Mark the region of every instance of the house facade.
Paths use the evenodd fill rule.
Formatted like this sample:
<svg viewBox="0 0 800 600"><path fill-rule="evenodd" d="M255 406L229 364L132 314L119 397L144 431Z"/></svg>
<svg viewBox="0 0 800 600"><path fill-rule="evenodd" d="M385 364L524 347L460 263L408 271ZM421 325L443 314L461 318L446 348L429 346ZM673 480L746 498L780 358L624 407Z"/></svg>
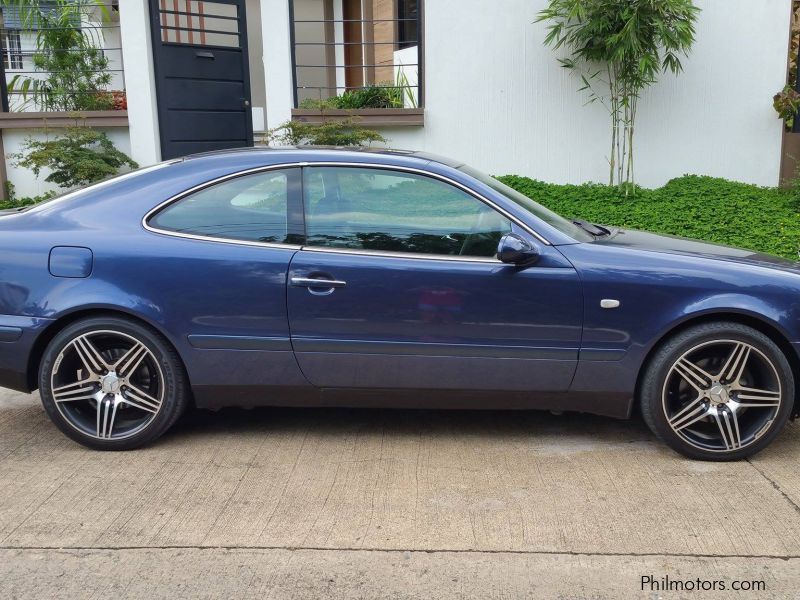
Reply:
<svg viewBox="0 0 800 600"><path fill-rule="evenodd" d="M534 21L547 0L163 0L122 0L114 2L106 46L119 48L118 71L112 89L124 88L128 109L93 114L49 115L12 105L0 117L5 155L15 152L27 136L51 135L67 122L85 122L110 132L118 147L144 165L194 152L259 144L266 131L293 119L316 123L349 115L386 136L391 147L426 151L454 157L492 174L516 173L555 183L607 182L610 119L600 103L588 105L579 80L558 65L557 54L543 45L547 25ZM695 46L680 76L666 75L643 94L637 126L637 175L640 185L657 186L686 173L716 176L762 185L778 184L784 129L772 106L772 96L784 86L792 0L696 0L700 12ZM5 175L24 196L43 192L49 185L5 160ZM21 64L9 50L14 41L4 35L6 81Z"/></svg>

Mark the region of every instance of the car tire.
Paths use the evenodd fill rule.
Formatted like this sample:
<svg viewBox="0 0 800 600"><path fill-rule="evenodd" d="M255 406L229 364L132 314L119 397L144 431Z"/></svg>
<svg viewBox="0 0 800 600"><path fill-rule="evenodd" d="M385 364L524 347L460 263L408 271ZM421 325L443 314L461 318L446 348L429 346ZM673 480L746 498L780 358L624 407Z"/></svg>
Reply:
<svg viewBox="0 0 800 600"><path fill-rule="evenodd" d="M671 337L656 350L644 371L639 390L641 412L644 420L655 435L676 451L690 458L711 461L732 461L752 456L767 446L785 426L793 409L795 386L793 371L784 353L768 336L753 328L734 322L712 322L691 327Z"/></svg>
<svg viewBox="0 0 800 600"><path fill-rule="evenodd" d="M155 331L132 320L116 317L94 317L72 323L57 334L47 346L39 370L39 388L43 405L50 419L64 434L87 447L100 450L130 450L149 444L165 433L180 417L189 402L190 393L182 362L174 349L164 337Z"/></svg>

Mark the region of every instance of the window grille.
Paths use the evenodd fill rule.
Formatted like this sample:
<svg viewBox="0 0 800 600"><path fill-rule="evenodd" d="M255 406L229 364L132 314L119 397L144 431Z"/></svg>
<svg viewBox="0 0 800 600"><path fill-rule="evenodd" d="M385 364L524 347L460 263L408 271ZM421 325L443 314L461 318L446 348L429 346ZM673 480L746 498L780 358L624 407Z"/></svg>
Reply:
<svg viewBox="0 0 800 600"><path fill-rule="evenodd" d="M334 108L349 109L372 108L417 108L423 105L422 59L423 55L422 24L423 5L421 0L291 0L291 23L295 102L295 108Z"/></svg>

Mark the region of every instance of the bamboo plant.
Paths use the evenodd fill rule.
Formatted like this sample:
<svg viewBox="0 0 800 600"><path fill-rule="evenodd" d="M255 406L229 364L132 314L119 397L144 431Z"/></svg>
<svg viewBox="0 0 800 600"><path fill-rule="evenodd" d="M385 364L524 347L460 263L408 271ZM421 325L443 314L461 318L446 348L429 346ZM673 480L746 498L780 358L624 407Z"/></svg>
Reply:
<svg viewBox="0 0 800 600"><path fill-rule="evenodd" d="M642 91L656 82L662 72L678 73L682 71L681 57L687 56L695 40L695 25L699 10L691 0L549 0L547 8L538 13L537 22L549 21L545 44L556 50L568 50L569 56L558 59L562 66L577 73L582 83L580 90L589 93L589 103L599 102L608 110L611 120L611 147L608 159L610 169L609 184L619 186L627 191L635 189L634 165L635 125Z"/></svg>

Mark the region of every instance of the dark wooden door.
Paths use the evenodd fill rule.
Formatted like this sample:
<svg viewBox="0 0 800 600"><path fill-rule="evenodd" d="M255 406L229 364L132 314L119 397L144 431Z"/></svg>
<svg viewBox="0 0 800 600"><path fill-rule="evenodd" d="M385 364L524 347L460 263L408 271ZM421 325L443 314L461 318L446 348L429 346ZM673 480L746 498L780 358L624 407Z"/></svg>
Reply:
<svg viewBox="0 0 800 600"><path fill-rule="evenodd" d="M151 25L162 158L168 159L199 152L253 145L253 134L247 48L245 0L150 0Z"/></svg>

